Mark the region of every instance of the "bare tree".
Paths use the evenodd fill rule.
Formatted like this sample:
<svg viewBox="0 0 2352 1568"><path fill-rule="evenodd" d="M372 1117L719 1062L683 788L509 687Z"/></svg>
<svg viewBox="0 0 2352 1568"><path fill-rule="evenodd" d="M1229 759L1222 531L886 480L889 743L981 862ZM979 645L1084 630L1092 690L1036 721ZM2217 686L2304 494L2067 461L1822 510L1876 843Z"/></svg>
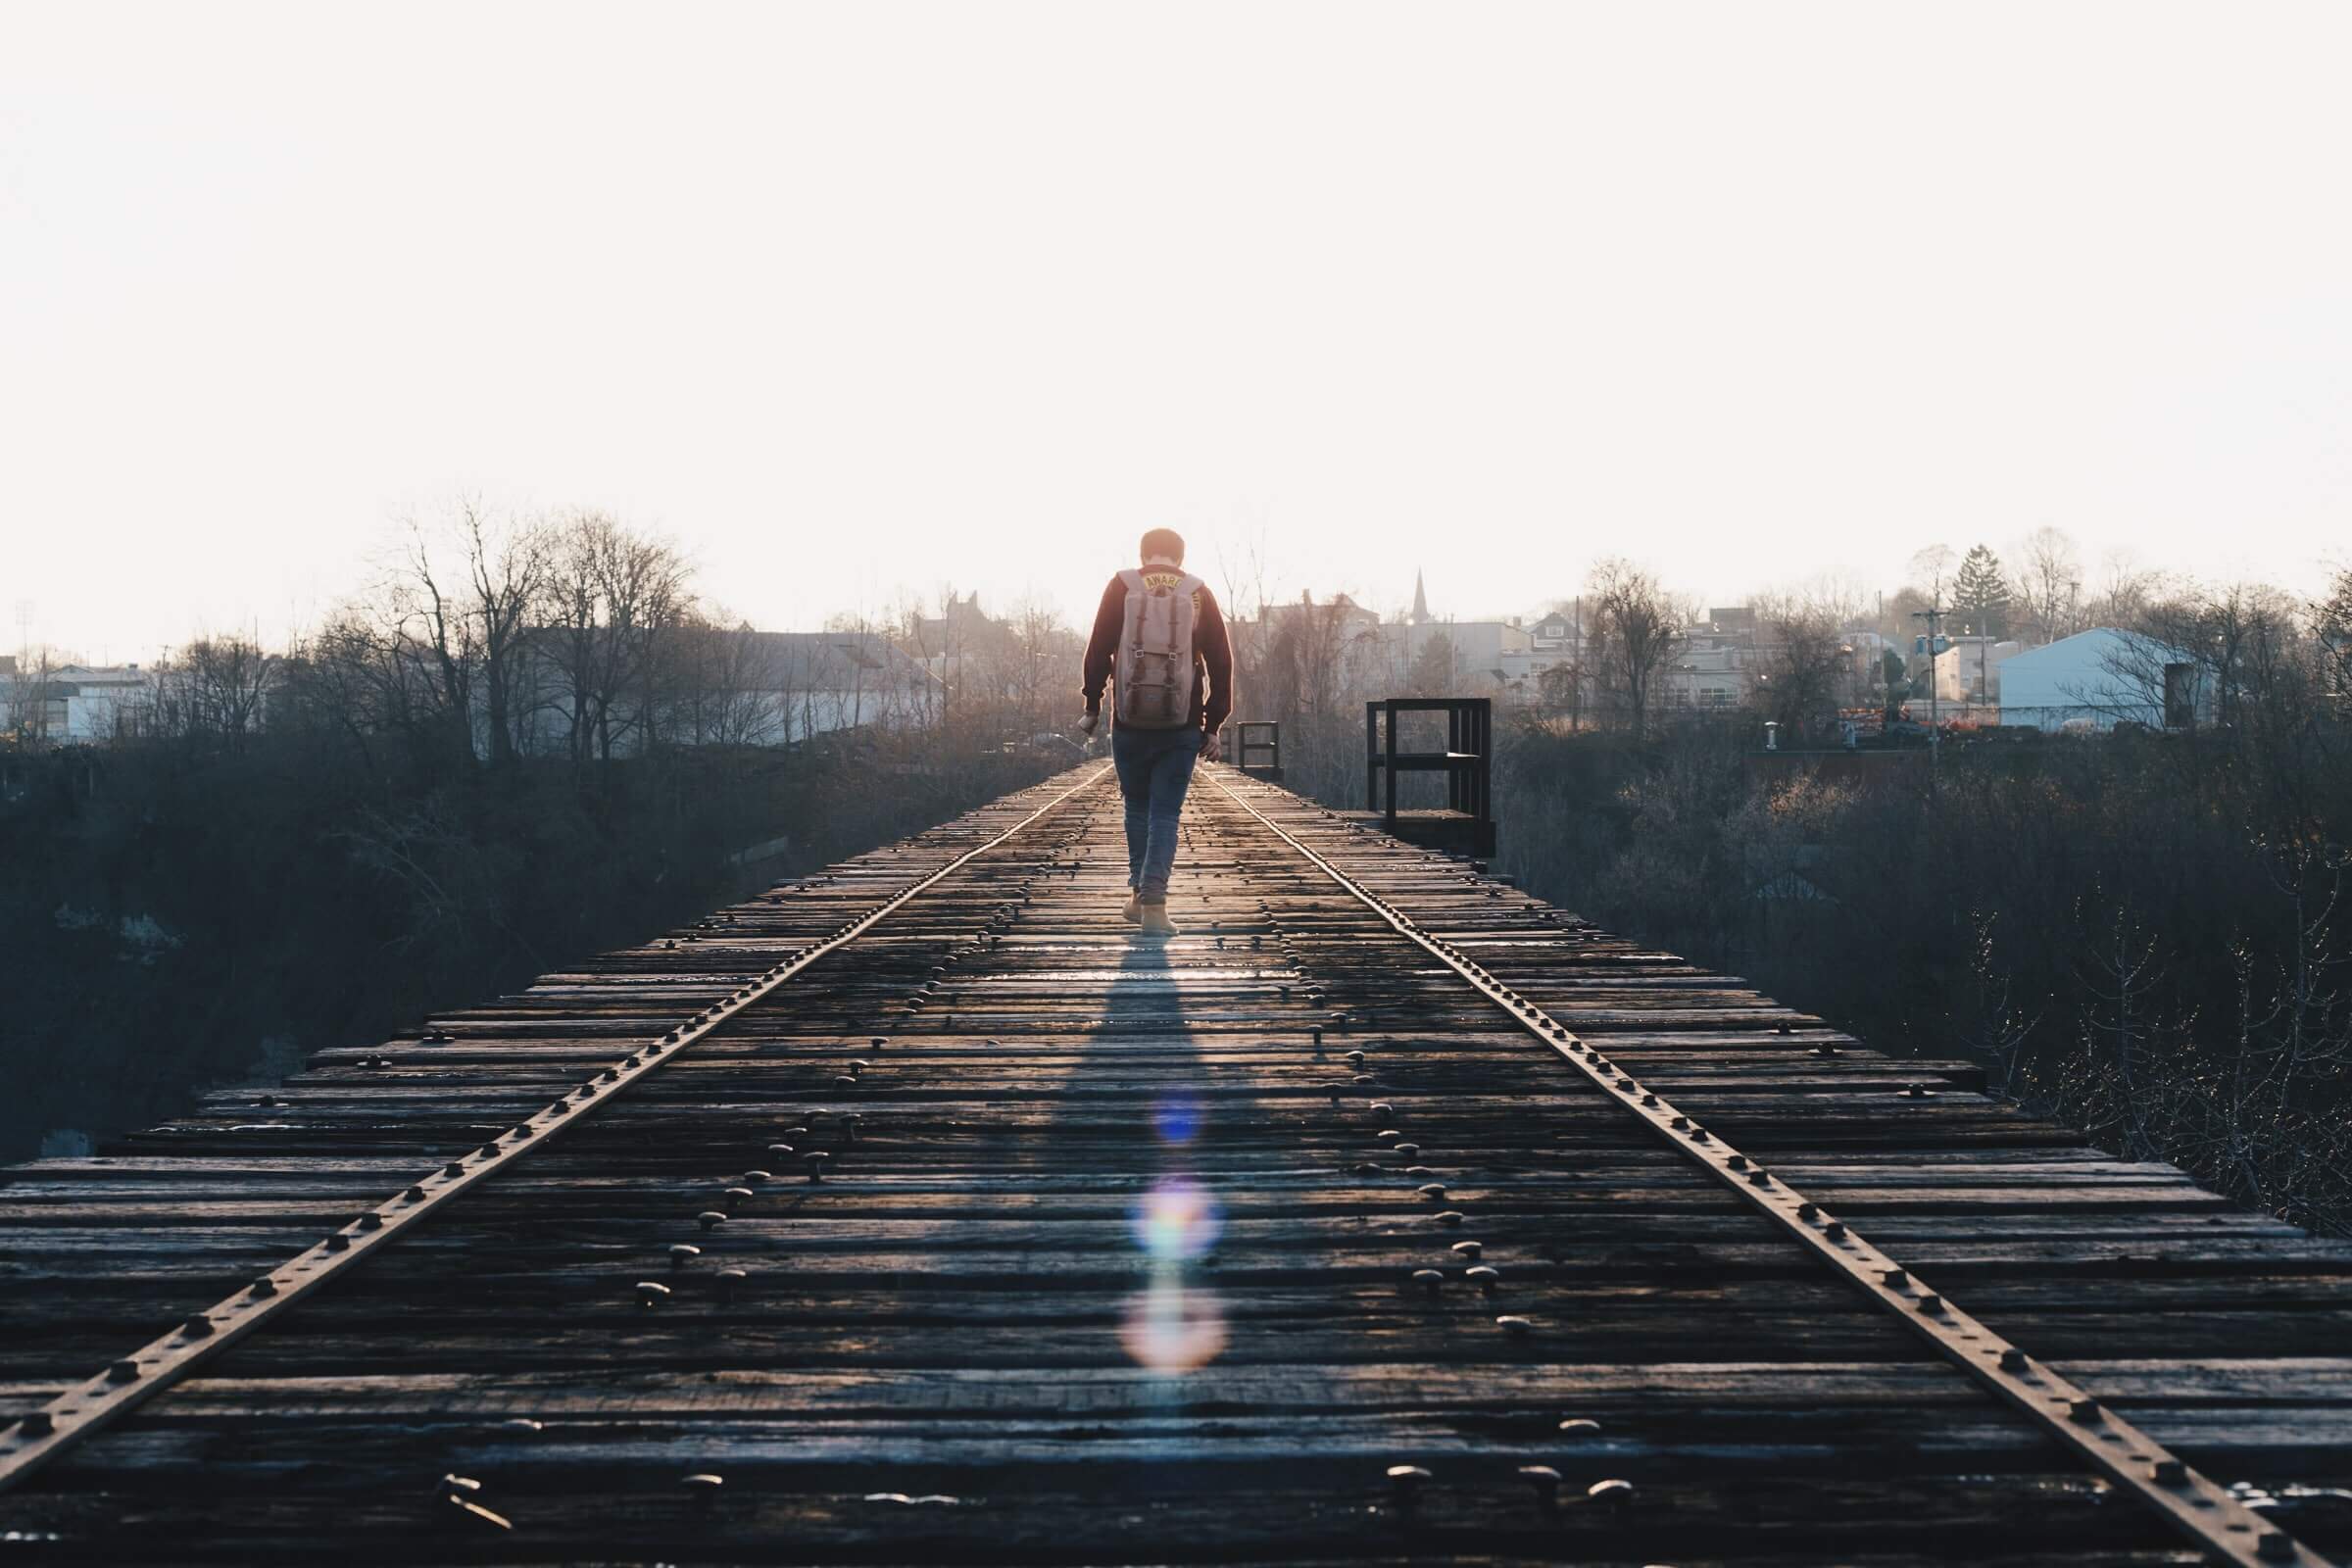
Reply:
<svg viewBox="0 0 2352 1568"><path fill-rule="evenodd" d="M2012 549L2017 565L2017 609L2039 642L2046 644L2081 630L2082 569L2074 541L2062 529L2046 525L2034 530Z"/></svg>
<svg viewBox="0 0 2352 1568"><path fill-rule="evenodd" d="M2126 627L2137 620L2150 603L2164 593L2163 574L2138 565L2129 550L2110 550L2102 564L2103 579L2082 608L2086 625L2108 627Z"/></svg>
<svg viewBox="0 0 2352 1568"><path fill-rule="evenodd" d="M1755 695L1758 708L1793 737L1826 726L1838 710L1840 685L1852 671L1853 646L1842 629L1849 617L1850 604L1825 585L1814 590L1759 596L1753 603L1759 633L1761 663Z"/></svg>
<svg viewBox="0 0 2352 1568"><path fill-rule="evenodd" d="M201 637L188 644L164 678L164 686L176 691L184 704L184 722L188 734L213 738L232 751L240 751L262 725L264 705L280 663L249 637Z"/></svg>
<svg viewBox="0 0 2352 1568"><path fill-rule="evenodd" d="M1564 659L1543 669L1539 677L1540 709L1546 716L1564 718L1571 730L1582 728L1589 682L1589 676L1580 654Z"/></svg>
<svg viewBox="0 0 2352 1568"><path fill-rule="evenodd" d="M792 655L737 617L689 612L685 619L662 634L664 687L661 702L644 717L649 733L697 745L759 746L790 742L797 697Z"/></svg>
<svg viewBox="0 0 2352 1568"><path fill-rule="evenodd" d="M612 759L616 743L649 728L658 694L658 662L663 649L686 650L688 645L665 634L682 625L691 607L690 569L682 554L664 539L632 531L605 514L582 511L548 526L544 626L537 643L557 669L555 700L561 709L569 755L575 762Z"/></svg>
<svg viewBox="0 0 2352 1568"><path fill-rule="evenodd" d="M2142 661L2192 662L2213 707L2213 718L2226 729L2239 724L2249 704L2260 706L2291 669L2298 636L2296 606L2286 594L2266 584L2232 583L2216 588L2193 584L2143 608L2131 629L2140 635ZM2164 689L2159 667L2152 687L2160 700ZM2143 686L2151 672L2140 670Z"/></svg>
<svg viewBox="0 0 2352 1568"><path fill-rule="evenodd" d="M5 715L7 732L23 744L37 743L51 738L51 686L58 668L75 662L46 644L26 647L18 655L14 674L6 687L7 710Z"/></svg>
<svg viewBox="0 0 2352 1568"><path fill-rule="evenodd" d="M1596 662L1615 699L1621 703L1636 737L1645 734L1656 674L1669 664L1685 641L1683 609L1651 573L1618 558L1598 562L1589 577L1588 597L1592 603Z"/></svg>
<svg viewBox="0 0 2352 1568"><path fill-rule="evenodd" d="M2352 719L2352 565L2337 568L2327 595L2311 607L2311 617L2324 662L2323 698L2339 718Z"/></svg>
<svg viewBox="0 0 2352 1568"><path fill-rule="evenodd" d="M432 696L431 709L454 753L470 762L478 759L473 736L473 709L479 647L472 618L466 612L462 592L445 582L430 538L421 525L411 522L401 560L384 586L380 613L403 660L413 662L429 678Z"/></svg>
<svg viewBox="0 0 2352 1568"><path fill-rule="evenodd" d="M1927 598L1931 605L1941 606L1950 590L1953 570L1957 558L1948 545L1936 543L1922 548L1913 554L1909 565L1912 582Z"/></svg>

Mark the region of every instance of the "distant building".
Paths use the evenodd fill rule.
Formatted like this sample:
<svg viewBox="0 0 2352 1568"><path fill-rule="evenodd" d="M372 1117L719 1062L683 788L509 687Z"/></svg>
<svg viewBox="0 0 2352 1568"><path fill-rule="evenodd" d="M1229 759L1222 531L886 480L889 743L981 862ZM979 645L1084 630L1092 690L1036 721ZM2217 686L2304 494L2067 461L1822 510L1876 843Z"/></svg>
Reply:
<svg viewBox="0 0 2352 1568"><path fill-rule="evenodd" d="M720 726L706 724L680 738L770 745L795 743L825 734L865 727L906 728L927 726L939 714L939 677L877 632L739 632L729 665L733 678L717 704L727 720Z"/></svg>
<svg viewBox="0 0 2352 1568"><path fill-rule="evenodd" d="M2187 654L2142 635L2114 628L2094 628L2008 658L2000 666L2000 716L2003 725L2029 725L2047 730L2085 729L2106 730L2127 721L2158 728L2186 728L2206 718L2210 703L2198 666Z"/></svg>
<svg viewBox="0 0 2352 1568"><path fill-rule="evenodd" d="M941 615L912 618L899 646L937 678L952 685L961 679L966 662L983 655L1004 628L981 609L977 591L960 598L949 596Z"/></svg>
<svg viewBox="0 0 2352 1568"><path fill-rule="evenodd" d="M1710 609L1705 618L1683 629L1681 646L1663 671L1656 687L1665 707L1717 711L1744 704L1759 662L1756 615L1746 606Z"/></svg>
<svg viewBox="0 0 2352 1568"><path fill-rule="evenodd" d="M1565 610L1557 607L1534 620L1529 628L1536 648L1541 651L1566 650L1573 652L1581 650L1583 642L1583 620L1581 599Z"/></svg>
<svg viewBox="0 0 2352 1568"><path fill-rule="evenodd" d="M1962 634L1939 639L1948 645L1932 659L1936 699L1946 703L2000 704L2005 663L2025 651L2021 642L1987 636Z"/></svg>
<svg viewBox="0 0 2352 1568"><path fill-rule="evenodd" d="M158 676L134 663L118 666L69 664L43 669L19 667L13 655L5 671L0 671L0 723L24 738L64 745L107 742L141 734L150 724L158 703Z"/></svg>
<svg viewBox="0 0 2352 1568"><path fill-rule="evenodd" d="M587 717L597 752L618 757L641 756L654 738L668 746L788 746L846 730L920 728L936 722L943 710L939 677L879 631L763 632L749 629L687 628L671 635L690 640L675 650L675 674L662 694L650 700L639 689L614 695L610 710ZM523 721L526 752L561 756L571 740L573 709L553 637L547 637L531 682L537 695Z"/></svg>
<svg viewBox="0 0 2352 1568"><path fill-rule="evenodd" d="M1388 651L1389 674L1398 690L1420 668L1425 652L1440 641L1449 648L1454 689L1445 695L1481 696L1507 702L1535 702L1540 694L1534 687L1542 668L1562 657L1553 653L1537 658L1533 635L1518 619L1471 621L1433 619L1423 623L1393 624L1382 628Z"/></svg>

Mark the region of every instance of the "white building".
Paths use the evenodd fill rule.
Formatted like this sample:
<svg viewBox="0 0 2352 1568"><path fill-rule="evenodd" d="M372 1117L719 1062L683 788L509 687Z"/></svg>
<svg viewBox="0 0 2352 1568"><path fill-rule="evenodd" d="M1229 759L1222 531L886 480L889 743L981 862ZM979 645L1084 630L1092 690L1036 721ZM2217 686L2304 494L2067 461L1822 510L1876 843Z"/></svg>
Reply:
<svg viewBox="0 0 2352 1568"><path fill-rule="evenodd" d="M1999 667L2001 722L2005 725L2032 725L2046 730L2110 729L2123 720L2166 729L2187 727L2205 715L2206 696L2197 666L2187 655L2142 635L2112 628L2094 628L2008 658Z"/></svg>
<svg viewBox="0 0 2352 1568"><path fill-rule="evenodd" d="M844 730L923 728L936 723L945 708L941 678L878 631L764 632L745 628L692 633L699 641L682 652L676 691L659 698L649 713L646 699L634 691L618 695L601 723L591 718L600 751L609 730L612 756L640 756L654 731L668 745L786 746ZM559 756L569 742L573 713L561 665L551 650L532 672L533 697L523 718L526 752Z"/></svg>
<svg viewBox="0 0 2352 1568"><path fill-rule="evenodd" d="M1534 683L1544 668L1572 657L1562 650L1546 650L1539 657L1532 632L1515 618L1494 621L1430 620L1388 624L1380 628L1388 656L1391 689L1400 689L1420 667L1425 652L1433 643L1442 643L1448 652L1450 694L1491 697L1499 701L1535 701Z"/></svg>
<svg viewBox="0 0 2352 1568"><path fill-rule="evenodd" d="M1936 698L1942 702L1999 704L2005 663L2025 650L2019 641L1964 634L1944 638L1949 646L1932 659Z"/></svg>
<svg viewBox="0 0 2352 1568"><path fill-rule="evenodd" d="M0 725L27 737L58 744L106 742L137 735L149 721L158 702L157 675L134 664L105 667L69 664L42 669L19 669L12 658L9 670L0 673Z"/></svg>

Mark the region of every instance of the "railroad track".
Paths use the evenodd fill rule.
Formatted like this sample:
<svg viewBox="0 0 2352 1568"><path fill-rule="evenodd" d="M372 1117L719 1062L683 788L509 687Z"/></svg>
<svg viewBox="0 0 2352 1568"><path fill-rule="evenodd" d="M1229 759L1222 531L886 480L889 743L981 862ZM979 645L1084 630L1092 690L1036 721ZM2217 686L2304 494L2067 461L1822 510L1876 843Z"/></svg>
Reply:
<svg viewBox="0 0 2352 1568"><path fill-rule="evenodd" d="M1137 942L1114 912L1125 867L1115 793L1090 768L379 1048L327 1052L282 1090L227 1094L97 1158L22 1166L0 1190L1 1560L276 1561L1250 1561L1473 1557L1673 1563L2319 1563L2352 1538L2352 1254L1982 1098L1969 1065L1890 1059L1757 995L1221 768L1205 773L1188 809L1175 942Z"/></svg>

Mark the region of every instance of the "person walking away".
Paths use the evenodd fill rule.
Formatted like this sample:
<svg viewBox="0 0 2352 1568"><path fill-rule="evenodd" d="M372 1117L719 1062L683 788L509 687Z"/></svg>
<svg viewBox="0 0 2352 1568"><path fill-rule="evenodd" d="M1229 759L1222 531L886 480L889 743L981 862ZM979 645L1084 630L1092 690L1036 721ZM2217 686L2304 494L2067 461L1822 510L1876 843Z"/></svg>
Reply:
<svg viewBox="0 0 2352 1568"><path fill-rule="evenodd" d="M1141 566L1113 575L1101 601L1083 666L1086 712L1078 727L1090 737L1099 725L1105 682L1113 690L1111 749L1125 808L1131 895L1121 912L1149 935L1175 934L1166 906L1180 815L1197 759L1220 760L1220 730L1232 708L1232 654L1223 615L1206 584L1183 569L1184 540L1173 530L1158 527L1141 537Z"/></svg>

